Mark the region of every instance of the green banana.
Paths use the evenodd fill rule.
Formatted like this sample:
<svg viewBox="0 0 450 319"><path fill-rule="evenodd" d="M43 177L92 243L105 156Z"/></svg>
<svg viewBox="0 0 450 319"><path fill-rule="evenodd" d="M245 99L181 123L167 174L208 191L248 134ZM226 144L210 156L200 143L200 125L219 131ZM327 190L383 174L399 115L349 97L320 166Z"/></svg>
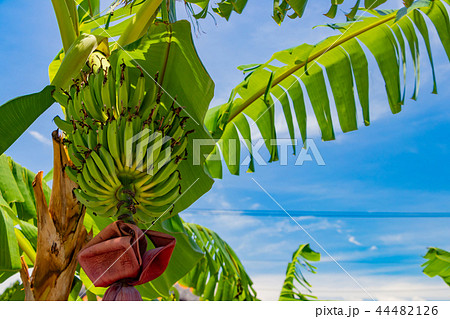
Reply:
<svg viewBox="0 0 450 319"><path fill-rule="evenodd" d="M94 91L93 87L95 84L93 79L86 88L82 90L81 91L83 95L82 99L84 100L84 105L86 108L86 110L91 117L99 121L106 121L107 117L106 114L103 113L99 107L99 105L101 105L93 95L94 95ZM92 76L91 74L90 79Z"/></svg>
<svg viewBox="0 0 450 319"><path fill-rule="evenodd" d="M121 75L119 83L119 88L117 91L118 95L117 96L117 102L119 106L120 114L124 114L128 108L128 86L129 88L128 79L128 70L123 63L121 70Z"/></svg>
<svg viewBox="0 0 450 319"><path fill-rule="evenodd" d="M64 169L65 174L73 181L76 182L77 178L77 171L71 167L70 166L66 166Z"/></svg>
<svg viewBox="0 0 450 319"><path fill-rule="evenodd" d="M104 191L99 188L96 189L92 188L84 178L83 174L78 174L77 177L77 184L81 187L82 191L91 196L96 197L103 200L107 200L111 198L111 193L109 192Z"/></svg>
<svg viewBox="0 0 450 319"><path fill-rule="evenodd" d="M104 70L101 68L96 74L94 71L94 86L95 84L94 91L95 97L97 102L96 106L98 111L102 114L103 110L104 104L101 93L105 76Z"/></svg>
<svg viewBox="0 0 450 319"><path fill-rule="evenodd" d="M144 98L141 104L139 111L140 116L144 119L147 119L156 102L156 98L157 86L155 81L151 79L152 80L148 81L148 85L146 89L146 93Z"/></svg>
<svg viewBox="0 0 450 319"><path fill-rule="evenodd" d="M148 149L152 148L155 144L154 142L152 143L151 139L154 137L152 133L152 132L147 129L147 131L143 131L144 137L139 141L137 141L136 146L136 159L134 169L141 171L145 171L147 167L145 161ZM159 136L155 137L158 138Z"/></svg>
<svg viewBox="0 0 450 319"><path fill-rule="evenodd" d="M83 169L79 175L82 175L83 179L89 186L95 190L104 194L109 194L112 192L111 191L100 185L96 180L90 173L88 169Z"/></svg>
<svg viewBox="0 0 450 319"><path fill-rule="evenodd" d="M114 117L116 120L119 116L120 112L118 107L119 103L117 103L116 96L116 81L113 74L113 69L110 67L107 74L107 81L106 79L109 89L110 98L111 102L111 105Z"/></svg>
<svg viewBox="0 0 450 319"><path fill-rule="evenodd" d="M108 128L107 135L108 145L108 149L116 163L117 166L119 170L123 170L124 168L121 161L121 154L120 145L118 139L118 129L117 125L119 121L115 120L110 123L110 124Z"/></svg>
<svg viewBox="0 0 450 319"><path fill-rule="evenodd" d="M88 157L86 160L86 166L89 171L90 174L92 175L96 182L105 188L112 191L115 191L114 185L110 182L108 183L104 181L103 177L97 167L96 164L92 158L93 157Z"/></svg>
<svg viewBox="0 0 450 319"><path fill-rule="evenodd" d="M97 132L93 130L89 130L89 131L87 134L87 140L88 148L91 150L93 150L97 147L98 143L98 139L97 141L98 136Z"/></svg>
<svg viewBox="0 0 450 319"><path fill-rule="evenodd" d="M183 136L184 130L185 129L180 126L178 126L173 134L169 135L173 140L178 141L178 139L179 139Z"/></svg>
<svg viewBox="0 0 450 319"><path fill-rule="evenodd" d="M129 171L129 169L126 164L126 155L127 155L125 150L126 146L126 140L124 140L127 118L123 116L121 116L118 120L118 137L120 148L120 157L123 164L124 168L125 171Z"/></svg>
<svg viewBox="0 0 450 319"><path fill-rule="evenodd" d="M154 177L150 179L150 183L146 184L145 184L141 187L141 191L144 192L161 182L168 178L171 174L177 170L178 166L178 165L175 160L172 160L161 169L160 168L154 176Z"/></svg>
<svg viewBox="0 0 450 319"><path fill-rule="evenodd" d="M164 181L160 183L156 186L152 188L147 192L144 194L148 195L143 198L149 197L150 198L158 197L162 196L166 194L171 190L179 183L180 179L180 175L179 171L175 171L175 172L171 174L169 178Z"/></svg>
<svg viewBox="0 0 450 319"><path fill-rule="evenodd" d="M72 97L72 109L71 113L73 117L73 119L80 122L82 121L81 104L80 98L78 89ZM69 102L69 107L70 105L70 100Z"/></svg>
<svg viewBox="0 0 450 319"><path fill-rule="evenodd" d="M99 155L102 160L105 164L107 168L110 175L113 176L117 176L116 173L116 169L114 160L110 153L107 151L105 147L101 146L99 149Z"/></svg>
<svg viewBox="0 0 450 319"><path fill-rule="evenodd" d="M172 203L178 198L181 193L181 185L178 185L178 186L174 188L164 195L156 198L152 198L148 200L144 198L140 198L140 203L155 206L163 206Z"/></svg>
<svg viewBox="0 0 450 319"><path fill-rule="evenodd" d="M124 148L123 148L126 160L125 165L126 167L131 168L132 168L133 164L133 153L134 155L133 148L134 143L133 140L134 133L133 128L133 123L131 120L127 120L125 124L124 135L123 140L124 144Z"/></svg>
<svg viewBox="0 0 450 319"><path fill-rule="evenodd" d="M137 81L135 90L132 97L129 102L129 106L132 108L132 112L136 111L136 113L138 113L145 96L145 78L143 72L141 72L141 74L138 79Z"/></svg>
<svg viewBox="0 0 450 319"><path fill-rule="evenodd" d="M88 147L82 135L81 134L79 129L75 130L72 135L73 143L78 153L84 154L88 149Z"/></svg>
<svg viewBox="0 0 450 319"><path fill-rule="evenodd" d="M65 113L66 117L65 117L67 121L71 121L75 119L72 113L73 111L73 101L72 97L70 97L65 107Z"/></svg>
<svg viewBox="0 0 450 319"><path fill-rule="evenodd" d="M104 217L112 217L116 215L118 210L117 209L117 204L115 203L111 204L98 207L93 210L97 214Z"/></svg>
<svg viewBox="0 0 450 319"><path fill-rule="evenodd" d="M53 119L58 128L65 132L66 133L72 133L74 130L72 123L62 120L59 116L55 116L54 119Z"/></svg>
<svg viewBox="0 0 450 319"><path fill-rule="evenodd" d="M90 196L85 193L80 189L76 189L75 188L74 193L76 197L81 203L87 207L91 208L90 209L98 207L102 207L102 206L115 204L116 199L115 198L105 201L99 201L98 198L94 197L95 196Z"/></svg>
<svg viewBox="0 0 450 319"><path fill-rule="evenodd" d="M109 84L107 78L108 80L108 75L107 75L102 82L100 90L100 93L104 108L105 108L105 112L112 112L109 114L113 115L113 104L111 100L111 97ZM110 72L109 70L108 74Z"/></svg>
<svg viewBox="0 0 450 319"><path fill-rule="evenodd" d="M182 153L185 152L188 142L188 138L186 137L182 137L182 140L176 145L174 147L172 151L171 158L173 159L179 156L181 156Z"/></svg>
<svg viewBox="0 0 450 319"><path fill-rule="evenodd" d="M157 207L149 205L144 206L142 205L139 206L138 211L143 213L145 216L152 217L159 217L165 214L169 213L173 210L174 206L171 202L170 204L163 206ZM136 213L136 217L137 219L141 219L141 214ZM143 222L145 222L145 219L142 219Z"/></svg>
<svg viewBox="0 0 450 319"><path fill-rule="evenodd" d="M78 152L76 148L73 144L73 142L67 146L70 159L75 166L76 168L80 169L83 167L83 163L84 159L80 158L82 159L79 158L80 154ZM75 179L71 179L76 182L76 178Z"/></svg>
<svg viewBox="0 0 450 319"><path fill-rule="evenodd" d="M96 165L105 178L108 180L113 187L116 187L120 185L120 181L117 178L115 174L111 175L107 168L100 157L98 155L95 150L91 152L90 156L94 161Z"/></svg>
<svg viewBox="0 0 450 319"><path fill-rule="evenodd" d="M107 148L108 148L108 144L107 135L108 127L110 126L104 125L98 128L98 142L102 147Z"/></svg>

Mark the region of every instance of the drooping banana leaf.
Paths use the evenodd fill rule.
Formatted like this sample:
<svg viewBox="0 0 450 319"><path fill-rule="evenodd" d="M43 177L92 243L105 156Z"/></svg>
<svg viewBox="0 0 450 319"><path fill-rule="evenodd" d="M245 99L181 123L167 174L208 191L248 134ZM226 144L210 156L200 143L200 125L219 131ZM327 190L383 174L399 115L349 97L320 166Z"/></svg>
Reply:
<svg viewBox="0 0 450 319"><path fill-rule="evenodd" d="M256 295L256 291L252 288L253 283L248 275L239 259L231 247L213 231L202 226L190 223L184 223L184 226L188 233L200 247L204 253L204 255L192 270L178 282L183 286L192 288L195 295L199 296L201 300L218 300L225 301L229 300L242 301L250 301L257 300Z"/></svg>
<svg viewBox="0 0 450 319"><path fill-rule="evenodd" d="M450 286L450 252L446 251L442 249L431 247L427 253L424 257L427 261L421 266L424 267L423 272L430 277L438 276L442 278L447 285Z"/></svg>
<svg viewBox="0 0 450 319"><path fill-rule="evenodd" d="M320 260L320 254L310 248L309 244L302 244L293 254L292 261L287 265L286 276L279 298L280 301L308 301L317 299L317 297L310 294L311 292L311 285L303 275L302 272L302 268L312 273L316 273L316 267L309 263L310 260L316 262ZM296 284L301 286L308 291L306 293L302 293Z"/></svg>
<svg viewBox="0 0 450 319"><path fill-rule="evenodd" d="M52 92L55 88L51 86L47 86L40 92L15 98L0 106L0 155L4 153L26 130L38 117L54 103Z"/></svg>
<svg viewBox="0 0 450 319"><path fill-rule="evenodd" d="M305 106L305 99L309 99L324 142L335 139L335 126L339 124L344 133L358 129L357 107L361 107L362 118L361 122L365 125L370 125L369 90L369 66L367 54L373 55L384 80L389 106L393 114L400 112L405 100L406 67L409 62L406 51L411 55L414 69L415 88L412 98L416 99L419 86L419 38L423 39L432 70L433 84L433 93L437 93L434 66L428 28L433 25L450 60L450 25L448 13L442 1L419 0L413 3L410 7L395 11L380 11L368 10L373 16L355 17L358 21L330 25L343 34L330 37L314 45L304 44L274 54L266 63L240 67L245 75L244 81L234 88L228 103L210 109L207 114L205 124L212 135L218 142L216 146L224 153L225 147L240 133L252 152L251 140L253 136L249 127L256 125L270 154L270 161L278 160L278 151L276 143L269 143L277 140L277 132L280 128L275 126L274 101L281 106L291 140L296 139L294 127L298 126L304 144L307 138L307 114ZM238 148L233 154L227 151L224 160L232 174L239 174L240 152ZM220 161L214 161L210 157L206 163L213 178L221 178ZM330 99L334 100L339 122L333 124ZM327 81L332 89L328 95ZM252 160L248 171L253 171ZM363 45L371 52L366 54ZM358 104L354 93L358 92ZM220 154L216 148L215 153Z"/></svg>

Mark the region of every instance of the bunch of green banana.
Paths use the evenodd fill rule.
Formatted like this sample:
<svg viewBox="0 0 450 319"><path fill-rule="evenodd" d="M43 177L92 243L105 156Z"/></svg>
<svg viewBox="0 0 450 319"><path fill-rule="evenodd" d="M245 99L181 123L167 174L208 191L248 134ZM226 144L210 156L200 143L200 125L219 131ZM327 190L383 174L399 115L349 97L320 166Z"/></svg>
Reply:
<svg viewBox="0 0 450 319"><path fill-rule="evenodd" d="M130 84L127 67L122 63L120 73L116 76L106 60L105 64L88 73L82 73L81 80L76 81L66 93L67 101L59 101L65 106L65 120L58 117L54 118L56 125L66 134L66 143L73 166L66 169L68 176L80 186L75 193L81 203L98 215L125 219L134 218L140 222L147 223L173 210L174 204L181 193L179 164L187 155L188 132L184 131L187 118L180 115L183 108L165 105L160 101L156 81L146 81L142 71L136 83Z"/></svg>

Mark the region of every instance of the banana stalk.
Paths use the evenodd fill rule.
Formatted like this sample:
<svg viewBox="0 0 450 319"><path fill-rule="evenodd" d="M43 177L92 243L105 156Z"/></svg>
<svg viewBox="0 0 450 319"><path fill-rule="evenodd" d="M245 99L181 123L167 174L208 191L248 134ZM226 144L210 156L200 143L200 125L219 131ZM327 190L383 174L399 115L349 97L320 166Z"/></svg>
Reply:
<svg viewBox="0 0 450 319"><path fill-rule="evenodd" d="M73 43L74 43L78 36L77 31L73 23L71 15L71 11L67 5L66 1L56 0L52 0L52 2L55 13L60 31L62 41L63 45L64 51L67 52Z"/></svg>
<svg viewBox="0 0 450 319"><path fill-rule="evenodd" d="M124 46L133 42L137 40L144 35L146 31L154 20L158 9L161 4L163 0L146 0L141 6L141 7L134 17L133 17L125 30L120 37L116 43L115 48Z"/></svg>

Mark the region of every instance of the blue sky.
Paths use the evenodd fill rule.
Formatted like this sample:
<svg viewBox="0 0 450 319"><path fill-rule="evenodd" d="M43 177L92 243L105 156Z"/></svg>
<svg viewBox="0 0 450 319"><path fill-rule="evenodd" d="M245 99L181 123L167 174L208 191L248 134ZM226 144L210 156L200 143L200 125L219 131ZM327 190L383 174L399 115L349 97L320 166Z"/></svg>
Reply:
<svg viewBox="0 0 450 319"><path fill-rule="evenodd" d="M294 217L356 280L376 297L383 299L449 299L448 288L439 278L431 279L421 274L420 265L427 246L437 246L449 250L448 218L425 217L428 212L450 212L449 157L450 153L449 134L450 114L448 110L449 91L446 86L450 69L448 61L432 30L439 95L431 95L430 71L423 46L420 95L418 101L407 100L402 113L395 115L390 114L379 71L372 66L370 74L372 125L343 135L336 126L337 141L322 142L313 118L307 126L326 164L322 167L308 161L302 166L293 166L294 156L287 167L277 163L256 167L256 173L237 176L225 175L223 180L216 181L213 189L181 216L188 221L196 222L212 228L233 246L246 266L263 298L274 299L281 286L286 265L292 253L301 243L310 242L313 248L322 253L323 261L318 264L318 274L309 276L315 293L322 299L364 299L368 297L309 236L287 216L277 215L256 216L248 210L280 210L276 203L257 185L256 180L286 211L336 211L335 217L304 216ZM211 106L223 103L231 90L243 77L236 67L242 64L264 62L276 51L305 43L314 43L335 32L328 28L311 28L316 25L330 22L322 14L329 0L322 0L309 3L306 19L287 21L278 27L271 18L271 1L250 1L243 15L233 14L229 22L216 18L217 26L211 18L200 22L201 30L194 39L199 55L216 84L215 97ZM47 66L62 45L50 1L0 1L0 31L2 71L0 78L0 104L19 95L38 91L48 83ZM61 111L55 104L32 125L29 130L5 153L31 170L48 172L52 164L50 133L55 127L51 119ZM358 218L348 218L348 212L422 212L422 218L368 218L362 215ZM283 135L283 116L276 117ZM224 212L212 214L208 210L220 210ZM408 81L410 97L413 86ZM368 58L371 65L375 65L373 58Z"/></svg>

